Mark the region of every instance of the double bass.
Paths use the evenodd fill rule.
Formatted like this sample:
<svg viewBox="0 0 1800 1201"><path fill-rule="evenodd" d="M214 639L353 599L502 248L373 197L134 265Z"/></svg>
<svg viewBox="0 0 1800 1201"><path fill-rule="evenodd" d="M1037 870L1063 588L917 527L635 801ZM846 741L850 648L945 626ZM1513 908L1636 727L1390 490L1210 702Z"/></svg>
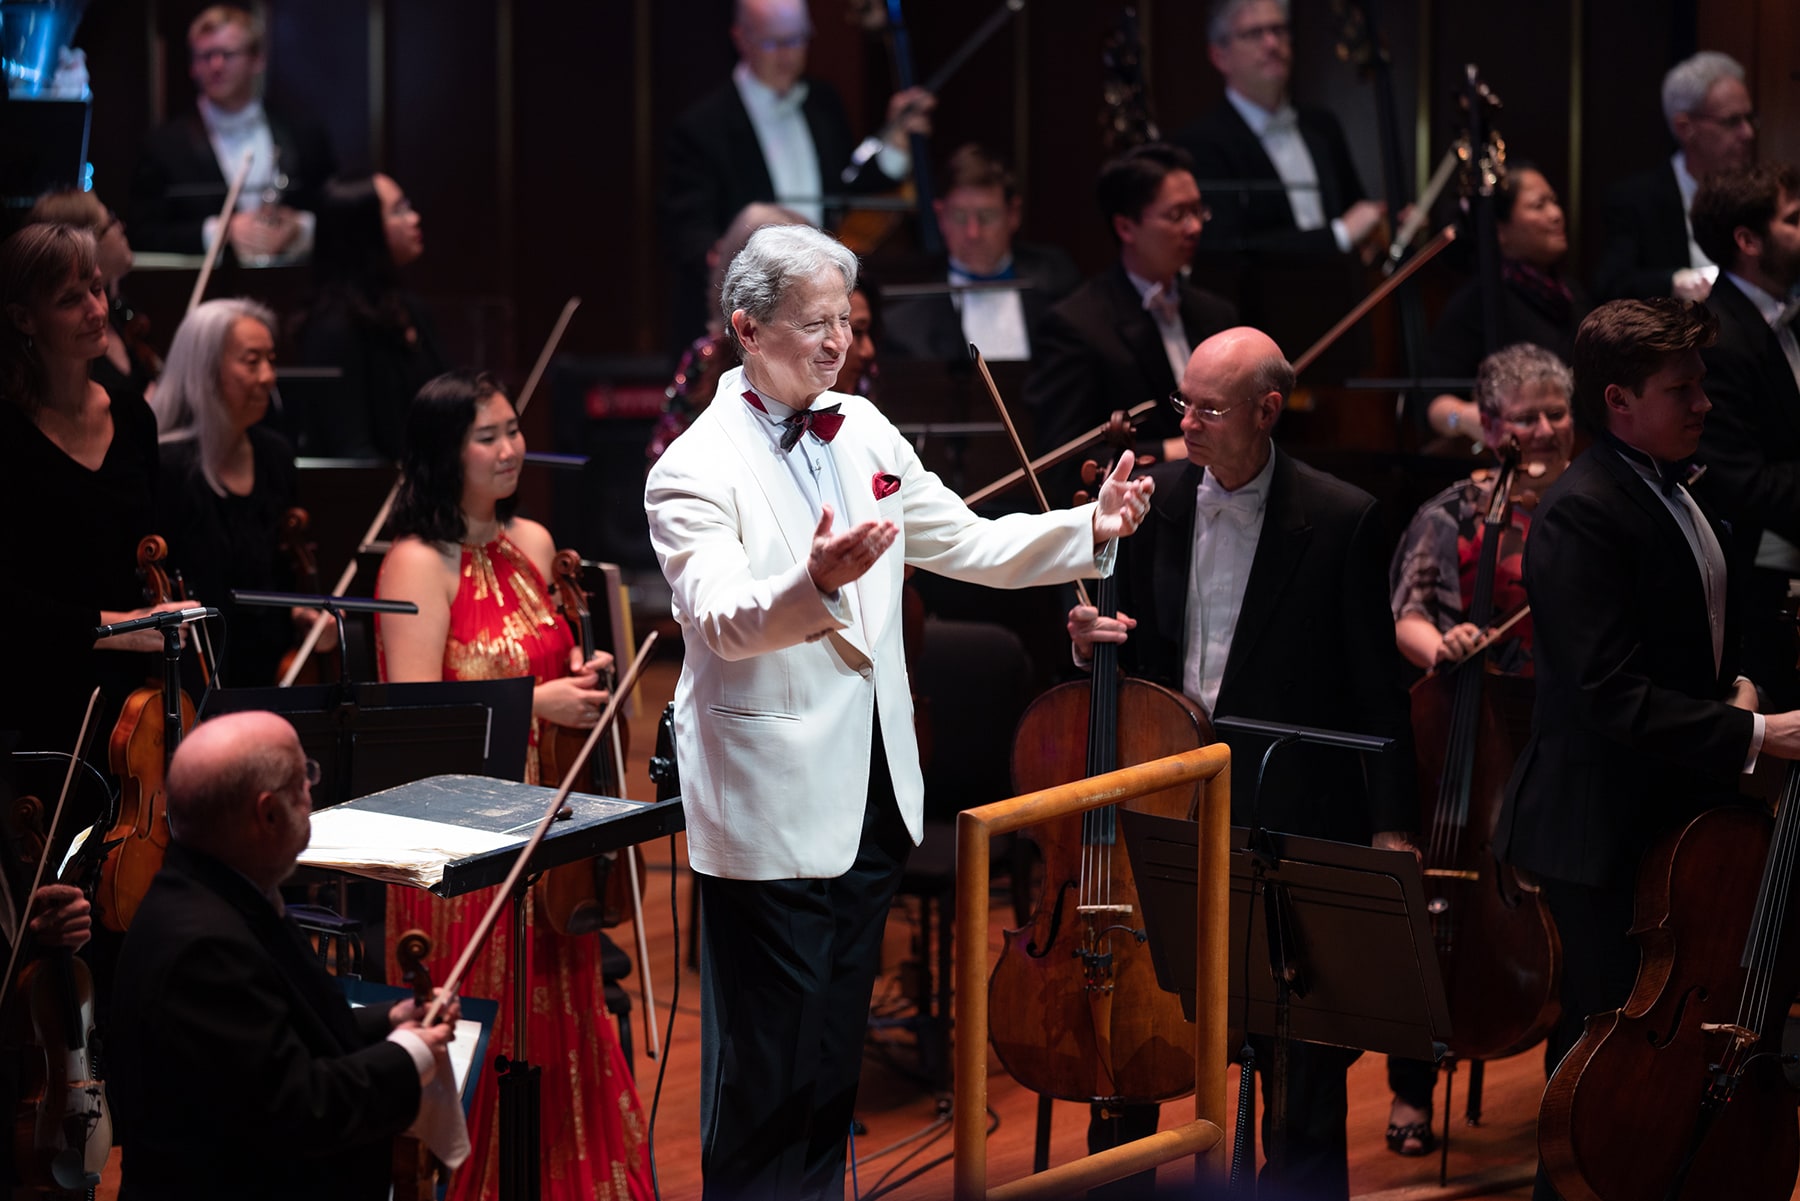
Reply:
<svg viewBox="0 0 1800 1201"><path fill-rule="evenodd" d="M1546 1037L1559 1015L1560 942L1546 906L1494 855L1493 839L1506 785L1527 731L1533 691L1530 678L1489 673L1485 647L1451 668L1433 673L1414 687L1411 697L1422 811L1430 815L1429 837L1422 853L1427 903L1454 1033L1444 1040L1454 1054L1469 1061L1499 1058L1523 1051ZM1468 620L1484 631L1493 622L1495 566L1511 530L1510 491L1519 469L1520 454L1516 441L1505 448L1482 522L1483 539Z"/></svg>
<svg viewBox="0 0 1800 1201"><path fill-rule="evenodd" d="M1112 1109L1160 1103L1193 1090L1192 1026L1185 1019L1179 997L1160 988L1155 978L1130 865L1118 836L1115 805L1026 830L1043 855L1043 888L1028 924L1005 933L1005 946L990 978L990 1038L1000 1061L1019 1083L1045 1097L1102 1104ZM1213 740L1209 721L1196 705L1170 688L1120 675L1117 643L1094 643L1091 679L1054 687L1027 708L1015 735L1012 768L1015 790L1029 792L1190 750ZM1197 813L1198 789L1179 788L1129 801L1131 809L1190 819ZM1101 580L1094 600L1103 616L1116 613L1115 581Z"/></svg>

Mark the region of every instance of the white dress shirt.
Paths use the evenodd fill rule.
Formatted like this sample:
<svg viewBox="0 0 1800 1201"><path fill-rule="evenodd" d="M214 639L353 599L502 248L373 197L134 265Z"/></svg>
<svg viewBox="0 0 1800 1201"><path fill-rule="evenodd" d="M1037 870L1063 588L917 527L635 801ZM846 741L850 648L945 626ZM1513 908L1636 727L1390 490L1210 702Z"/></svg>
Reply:
<svg viewBox="0 0 1800 1201"><path fill-rule="evenodd" d="M242 165L245 152L250 152L251 162L236 203L236 212L257 212L286 185L286 177L281 171L278 152L262 102L255 99L238 112L224 112L203 96L197 99L197 107L221 172L228 186ZM313 213L299 212L300 233L283 257L301 257L310 251L313 241L315 218ZM209 249L219 234L220 221L216 215L204 219L202 231L203 245Z"/></svg>
<svg viewBox="0 0 1800 1201"><path fill-rule="evenodd" d="M1024 361L1031 357L1027 326L1020 289L993 287L968 292L952 291L952 301L960 313L964 340L977 346L987 361ZM953 259L949 263L948 282L955 287L977 282L968 270ZM1000 268L1003 272L1013 264L1010 254Z"/></svg>
<svg viewBox="0 0 1800 1201"><path fill-rule="evenodd" d="M1156 283L1146 280L1127 270L1127 277L1142 300L1144 309L1151 317L1157 328L1175 379L1179 383L1193 348L1181 319L1179 287L1178 280Z"/></svg>
<svg viewBox="0 0 1800 1201"><path fill-rule="evenodd" d="M1340 252L1348 253L1352 248L1348 230L1341 218L1326 216L1316 166L1297 124L1297 113L1286 100L1272 113L1228 87L1225 96L1258 139L1285 187L1297 228L1303 232L1323 228L1329 223Z"/></svg>
<svg viewBox="0 0 1800 1201"><path fill-rule="evenodd" d="M1200 702L1209 713L1214 709L1265 517L1273 463L1273 453L1254 479L1234 491L1226 491L1208 470L1196 490L1195 538L1188 583L1183 660L1183 692Z"/></svg>
<svg viewBox="0 0 1800 1201"><path fill-rule="evenodd" d="M756 135L772 183L776 202L802 215L815 226L823 223L823 194L838 191L838 181L821 179L818 154L802 109L811 87L805 80L798 83L781 96L754 77L747 64L739 62L731 75ZM893 180L904 179L910 168L910 154L887 144L876 159L881 171Z"/></svg>
<svg viewBox="0 0 1800 1201"><path fill-rule="evenodd" d="M1684 485L1678 485L1666 495L1656 472L1646 463L1629 456L1622 456L1674 517L1693 555L1702 580L1707 607L1715 674L1721 665L1724 645L1727 569L1722 549L1708 521ZM1743 770L1746 774L1752 771L1764 739L1765 717L1757 712L1753 717L1753 734Z"/></svg>

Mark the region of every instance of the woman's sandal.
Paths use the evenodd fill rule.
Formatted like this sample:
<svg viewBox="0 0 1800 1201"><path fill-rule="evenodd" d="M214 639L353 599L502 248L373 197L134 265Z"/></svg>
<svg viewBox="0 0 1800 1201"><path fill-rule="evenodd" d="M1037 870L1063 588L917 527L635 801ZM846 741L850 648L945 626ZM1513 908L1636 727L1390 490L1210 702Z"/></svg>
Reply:
<svg viewBox="0 0 1800 1201"><path fill-rule="evenodd" d="M1438 1140L1428 1120L1404 1125L1389 1124L1386 1133L1387 1148L1393 1153L1407 1157L1421 1157L1431 1155L1438 1148ZM1415 1147L1407 1147L1408 1142L1417 1142Z"/></svg>

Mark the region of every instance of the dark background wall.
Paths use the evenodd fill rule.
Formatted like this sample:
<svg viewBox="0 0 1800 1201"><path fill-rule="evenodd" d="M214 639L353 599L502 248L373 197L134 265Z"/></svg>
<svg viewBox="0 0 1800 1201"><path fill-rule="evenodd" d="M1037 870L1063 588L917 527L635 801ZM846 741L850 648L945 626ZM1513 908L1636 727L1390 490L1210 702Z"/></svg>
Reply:
<svg viewBox="0 0 1800 1201"><path fill-rule="evenodd" d="M268 0L271 101L307 110L330 127L346 169L381 168L398 178L424 215L428 250L410 279L447 317L454 355L522 373L567 296L580 293L585 302L564 343L571 354L661 354L668 345L666 283L653 220L663 138L675 115L730 70L730 0ZM1783 0L1714 0L1703 7L1695 0L1526 0L1502 5L1446 0L1385 0L1377 14L1391 55L1405 177L1415 183L1445 149L1458 117L1454 96L1466 63L1474 62L1505 103L1498 120L1512 154L1538 162L1569 204L1579 264L1590 263L1599 235L1588 216L1604 183L1670 153L1655 97L1662 71L1701 44L1734 50L1750 66L1768 150L1800 158L1799 18ZM1027 237L1063 245L1089 270L1106 262L1110 241L1092 211L1091 181L1101 160L1102 44L1119 23L1119 0L1034 0L943 89L937 122L940 147L975 137L1001 148L1017 161L1027 191ZM92 153L101 197L121 204L138 142L153 121L192 102L183 33L200 0L110 0L92 6L76 39L87 50L96 93ZM1343 120L1368 186L1381 190L1375 88L1337 55L1342 25L1329 0L1295 0L1296 99L1333 108ZM1163 130L1174 131L1219 100L1220 85L1204 54L1204 5L1197 0L1139 0L1148 93ZM841 90L860 129L878 117L893 78L882 39L853 23L852 6L814 0L813 70ZM928 74L991 11L988 3L915 2L908 6L919 73Z"/></svg>

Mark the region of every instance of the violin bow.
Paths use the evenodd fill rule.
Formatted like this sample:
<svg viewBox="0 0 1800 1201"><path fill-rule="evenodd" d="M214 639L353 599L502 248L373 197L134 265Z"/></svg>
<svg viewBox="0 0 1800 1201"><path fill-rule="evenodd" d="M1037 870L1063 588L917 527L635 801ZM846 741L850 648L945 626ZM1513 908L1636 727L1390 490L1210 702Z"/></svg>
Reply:
<svg viewBox="0 0 1800 1201"><path fill-rule="evenodd" d="M246 150L239 167L228 189L224 205L219 214L219 227L212 243L207 249L184 315L191 314L201 301L222 247L226 240L230 221L253 158L253 150Z"/></svg>
<svg viewBox="0 0 1800 1201"><path fill-rule="evenodd" d="M1005 403L979 349L970 342L969 351L979 374L987 388L1011 443L1022 465L1020 471L1029 482L1042 512L1049 513L1051 509L1036 472L1034 463L1026 451ZM1083 583L1076 579L1075 586L1080 604L1091 607L1091 601ZM1086 446L1090 438L1082 440L1082 447ZM1099 427L1096 434L1106 428Z"/></svg>
<svg viewBox="0 0 1800 1201"><path fill-rule="evenodd" d="M1445 152L1407 218L1401 225L1390 245L1388 254L1383 264L1383 273L1389 275L1399 269L1412 242L1429 221L1431 210L1457 168L1465 149L1463 142L1459 141Z"/></svg>
<svg viewBox="0 0 1800 1201"><path fill-rule="evenodd" d="M515 404L516 412L522 415L581 300L578 296L571 296L565 304ZM327 625L335 620L330 612L322 612L317 616L279 684L280 688L292 686L315 648ZM398 475L358 546L359 551L377 539L396 502L403 478ZM352 555L331 594L334 598L343 596L356 577L358 564Z"/></svg>
<svg viewBox="0 0 1800 1201"><path fill-rule="evenodd" d="M1299 375L1330 348L1332 344L1402 284L1456 239L1455 226L1446 226L1416 255L1378 285L1293 363L1294 374Z"/></svg>
<svg viewBox="0 0 1800 1201"><path fill-rule="evenodd" d="M453 969L446 978L422 1022L426 1026L437 1024L450 997L455 996L467 971L493 929L501 909L514 898L513 893L530 860L556 817L598 742L616 720L623 700L633 690L658 638L656 631L651 631L646 637L582 747L566 770L560 786L554 794L532 835L522 848L512 867L474 931Z"/></svg>
<svg viewBox="0 0 1800 1201"><path fill-rule="evenodd" d="M637 856L627 847L619 856L625 866L632 905L635 943L638 954L638 964L648 1059L659 1059L661 1050L660 1036L654 1014L655 1004L637 861ZM618 722L614 721L609 732L615 776L614 782L619 798L628 797L624 748Z"/></svg>
<svg viewBox="0 0 1800 1201"><path fill-rule="evenodd" d="M1474 643L1465 655L1436 664L1422 679L1428 679L1458 667L1486 651L1503 639L1508 632L1531 612L1531 607L1528 603L1520 606L1503 621Z"/></svg>
<svg viewBox="0 0 1800 1201"><path fill-rule="evenodd" d="M38 859L29 889L25 895L25 908L19 919L18 929L13 938L4 976L0 976L0 1004L12 985L21 948L28 938L32 899L42 882L45 869L54 844L57 830L76 771L82 760L82 750L87 745L88 735L101 690L97 686L91 693L61 790L47 830L43 849Z"/></svg>
<svg viewBox="0 0 1800 1201"><path fill-rule="evenodd" d="M1109 424L1102 424L1094 427L1037 458L1028 460L1025 464L963 498L963 503L971 508L1014 487L1025 480L1029 472L1041 472L1062 463L1085 450L1105 435ZM1126 410L1125 415L1134 420L1152 411L1160 402L1151 399ZM981 369L991 390L994 386L984 365ZM997 391L993 393L998 404Z"/></svg>

